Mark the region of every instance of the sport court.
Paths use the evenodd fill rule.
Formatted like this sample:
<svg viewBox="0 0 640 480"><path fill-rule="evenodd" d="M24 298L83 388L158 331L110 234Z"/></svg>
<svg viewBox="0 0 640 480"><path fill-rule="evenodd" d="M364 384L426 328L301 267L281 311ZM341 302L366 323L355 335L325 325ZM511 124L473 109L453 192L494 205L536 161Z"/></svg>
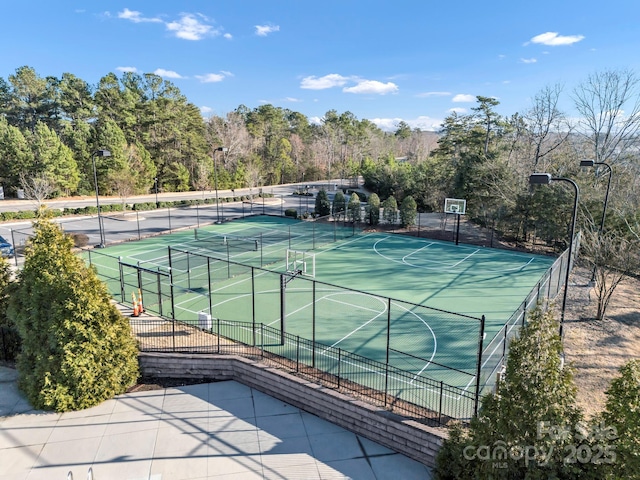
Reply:
<svg viewBox="0 0 640 480"><path fill-rule="evenodd" d="M256 216L230 222L114 246L93 253L92 260L116 297L130 295L137 283L129 264L151 271L164 272L166 276L152 278L153 283L162 278L157 300L146 291L153 291L154 285L145 285L144 274L140 275L145 292L145 305L153 311L165 296L174 298L170 309L164 301L164 315L197 325L199 313L205 312L222 322L256 322L314 341L327 347L340 349L423 376L465 389L471 389L475 380L481 315L486 317L484 345L501 329L556 259L550 257L443 242L395 234L349 232L348 228L314 225L313 240L309 234L310 223L280 217ZM296 250L299 260L287 259L287 250ZM293 265L304 273L289 275Z"/></svg>

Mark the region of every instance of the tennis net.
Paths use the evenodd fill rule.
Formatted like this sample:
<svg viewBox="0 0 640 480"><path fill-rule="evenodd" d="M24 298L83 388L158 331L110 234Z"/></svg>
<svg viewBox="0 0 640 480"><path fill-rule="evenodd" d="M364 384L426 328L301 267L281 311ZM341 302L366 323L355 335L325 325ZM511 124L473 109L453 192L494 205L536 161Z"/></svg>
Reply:
<svg viewBox="0 0 640 480"><path fill-rule="evenodd" d="M219 249L225 250L229 248L237 249L247 251L259 251L259 240L255 238L251 237L238 236L227 234L217 234L205 231L201 229L195 229L194 232L196 242L200 242L204 244L205 248L216 250Z"/></svg>

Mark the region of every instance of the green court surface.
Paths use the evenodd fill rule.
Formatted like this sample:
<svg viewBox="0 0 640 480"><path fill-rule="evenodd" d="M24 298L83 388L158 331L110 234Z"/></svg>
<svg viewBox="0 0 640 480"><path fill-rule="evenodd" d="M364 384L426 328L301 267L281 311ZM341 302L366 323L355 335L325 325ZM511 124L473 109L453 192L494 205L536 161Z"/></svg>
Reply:
<svg viewBox="0 0 640 480"><path fill-rule="evenodd" d="M284 300L284 329L288 333L384 363L464 389L471 389L475 380L481 316L486 318L484 346L501 329L554 262L555 258L391 234L375 233L363 234L331 224L316 224L277 217L258 216L207 227L198 231L199 241L193 230L113 246L92 252L90 259L117 299L127 302L138 284L142 285L147 308L197 325L199 311L223 321L254 322L280 329L282 325L281 305ZM281 276L286 270L286 252L290 248L315 254L315 275ZM311 260L307 259L307 273L311 273ZM281 286L283 278L286 283L283 295Z"/></svg>

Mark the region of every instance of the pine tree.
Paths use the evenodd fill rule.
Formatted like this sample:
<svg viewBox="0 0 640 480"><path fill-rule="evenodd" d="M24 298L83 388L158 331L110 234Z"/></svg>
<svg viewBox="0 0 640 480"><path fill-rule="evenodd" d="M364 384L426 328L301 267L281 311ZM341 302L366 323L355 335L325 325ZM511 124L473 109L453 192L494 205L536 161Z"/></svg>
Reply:
<svg viewBox="0 0 640 480"><path fill-rule="evenodd" d="M316 197L315 204L315 212L317 216L322 217L329 216L331 213L331 204L328 197L326 190L322 189L318 193Z"/></svg>
<svg viewBox="0 0 640 480"><path fill-rule="evenodd" d="M334 196L333 205L333 217L338 220L339 220L342 214L344 214L346 206L346 202L345 197L342 191L338 191Z"/></svg>
<svg viewBox="0 0 640 480"><path fill-rule="evenodd" d="M599 438L599 445L608 444L612 447L616 457L609 456L603 465L607 470L608 478L640 479L640 360L631 360L620 369L620 376L614 379L606 392L607 398L605 409L603 413L600 434L606 438Z"/></svg>
<svg viewBox="0 0 640 480"><path fill-rule="evenodd" d="M359 196L355 193L353 193L350 198L348 204L348 210L349 220L352 222L361 222L361 208Z"/></svg>
<svg viewBox="0 0 640 480"><path fill-rule="evenodd" d="M128 323L112 303L106 285L99 280L95 271L72 253L73 242L56 224L42 217L34 223L34 235L27 244L24 267L18 278L18 286L9 304L9 316L15 322L22 341L22 350L18 356L19 386L35 408L62 411L88 408L125 391L137 378L137 350Z"/></svg>
<svg viewBox="0 0 640 480"><path fill-rule="evenodd" d="M391 223L395 223L396 221L398 209L397 204L395 197L391 196L382 202L383 213L383 217L386 222Z"/></svg>
<svg viewBox="0 0 640 480"><path fill-rule="evenodd" d="M415 201L412 196L406 196L402 202L400 207L400 211L401 227L410 227L416 224L417 211L417 205Z"/></svg>
<svg viewBox="0 0 640 480"><path fill-rule="evenodd" d="M376 193L372 193L369 197L367 207L367 212L368 220L369 224L373 226L378 225L380 217L380 201L379 197Z"/></svg>
<svg viewBox="0 0 640 480"><path fill-rule="evenodd" d="M11 277L11 271L9 263L5 258L0 256L0 336L1 340L0 345L0 360L10 361L14 361L19 350L20 340L15 325L11 322L7 316L7 312L8 306L15 284Z"/></svg>

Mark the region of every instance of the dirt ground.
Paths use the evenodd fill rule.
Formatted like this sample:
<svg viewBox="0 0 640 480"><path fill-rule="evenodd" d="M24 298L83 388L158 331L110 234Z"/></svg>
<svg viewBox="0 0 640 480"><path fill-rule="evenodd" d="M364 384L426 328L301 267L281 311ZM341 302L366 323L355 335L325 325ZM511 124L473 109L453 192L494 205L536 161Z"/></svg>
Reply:
<svg viewBox="0 0 640 480"><path fill-rule="evenodd" d="M618 375L618 369L630 360L640 358L640 279L627 277L616 289L603 321L595 321L597 301L593 290L589 285L590 271L577 266L572 273L567 294L567 308L565 312L564 341L566 360L575 366L575 379L578 389L577 402L588 418L603 410L606 399L605 392L613 378ZM561 305L561 294L556 302Z"/></svg>

